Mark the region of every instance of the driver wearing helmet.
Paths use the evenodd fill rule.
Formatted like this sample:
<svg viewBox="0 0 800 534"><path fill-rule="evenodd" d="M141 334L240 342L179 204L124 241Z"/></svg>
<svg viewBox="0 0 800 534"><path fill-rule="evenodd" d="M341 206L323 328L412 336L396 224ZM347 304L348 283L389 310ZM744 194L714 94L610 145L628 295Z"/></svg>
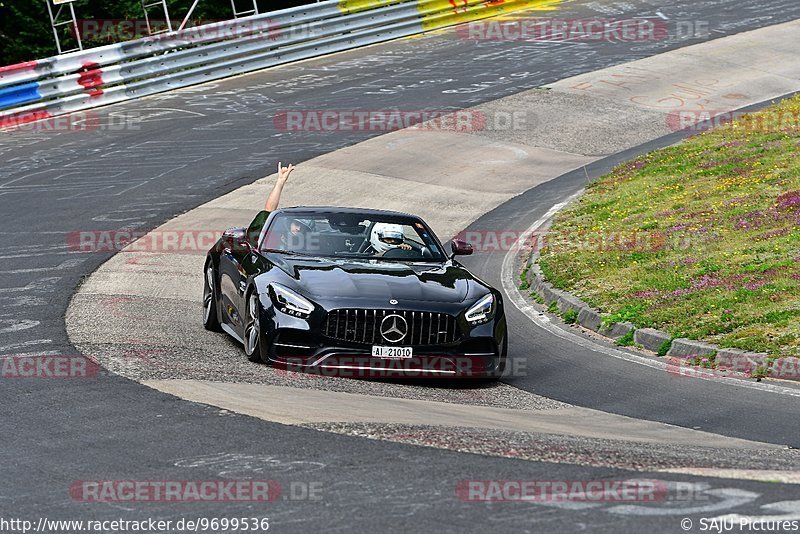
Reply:
<svg viewBox="0 0 800 534"><path fill-rule="evenodd" d="M390 250L397 248L404 250L412 250L411 246L404 242L404 236L403 227L397 224L383 223L376 223L373 228L371 233L370 240L371 247L377 257L383 256Z"/></svg>
<svg viewBox="0 0 800 534"><path fill-rule="evenodd" d="M307 248L306 240L311 233L311 228L300 220L296 219L292 219L287 226L286 232L280 237L282 245L288 250L296 251Z"/></svg>

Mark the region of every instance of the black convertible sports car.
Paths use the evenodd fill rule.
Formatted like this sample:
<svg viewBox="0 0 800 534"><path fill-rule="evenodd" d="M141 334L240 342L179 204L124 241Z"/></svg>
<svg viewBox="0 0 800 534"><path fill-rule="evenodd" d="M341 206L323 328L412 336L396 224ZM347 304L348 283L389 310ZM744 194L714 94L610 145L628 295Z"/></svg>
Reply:
<svg viewBox="0 0 800 534"><path fill-rule="evenodd" d="M332 375L366 377L409 376L466 377L500 379L507 352L507 332L501 294L466 270L454 257L473 253L470 244L454 239L448 256L437 237L419 217L396 212L342 208L287 208L257 217L249 228L228 229L207 255L204 282L204 326L210 330L223 330L243 344L249 360L275 364L294 370L314 371Z"/></svg>

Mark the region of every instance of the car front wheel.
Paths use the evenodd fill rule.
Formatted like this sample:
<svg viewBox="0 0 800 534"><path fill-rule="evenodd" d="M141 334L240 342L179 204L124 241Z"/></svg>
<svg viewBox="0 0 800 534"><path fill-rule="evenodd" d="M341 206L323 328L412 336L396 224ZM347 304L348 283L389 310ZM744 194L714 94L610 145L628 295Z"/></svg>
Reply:
<svg viewBox="0 0 800 534"><path fill-rule="evenodd" d="M259 308L259 300L256 292L252 291L247 298L246 311L246 322L244 336L244 341L245 353L250 361L256 363L265 363L269 360L263 337L261 328Z"/></svg>
<svg viewBox="0 0 800 534"><path fill-rule="evenodd" d="M210 260L205 268L203 299L203 324L206 330L217 332L221 331L217 310L217 302L213 268L213 264Z"/></svg>

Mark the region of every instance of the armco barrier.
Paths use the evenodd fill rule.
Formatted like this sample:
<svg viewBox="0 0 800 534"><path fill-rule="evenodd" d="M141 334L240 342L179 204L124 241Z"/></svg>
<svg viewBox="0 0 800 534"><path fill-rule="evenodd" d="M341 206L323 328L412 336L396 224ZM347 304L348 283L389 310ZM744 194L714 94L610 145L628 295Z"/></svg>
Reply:
<svg viewBox="0 0 800 534"><path fill-rule="evenodd" d="M184 30L0 68L0 127L6 127L63 114L114 103L295 61L337 52L514 11L556 4L561 0L331 0L239 19L190 28Z"/></svg>

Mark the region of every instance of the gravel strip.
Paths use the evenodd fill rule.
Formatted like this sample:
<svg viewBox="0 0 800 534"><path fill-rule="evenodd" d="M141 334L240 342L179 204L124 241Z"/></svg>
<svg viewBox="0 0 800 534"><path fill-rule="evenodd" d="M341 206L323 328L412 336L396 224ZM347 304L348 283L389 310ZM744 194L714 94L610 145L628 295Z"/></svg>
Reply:
<svg viewBox="0 0 800 534"><path fill-rule="evenodd" d="M71 308L67 320L68 329L76 348L112 372L138 381L153 380L204 380L220 382L264 384L369 395L525 410L543 410L563 408L570 405L549 399L503 384L469 384L430 379L402 380L363 380L290 372L249 362L245 356L242 347L225 334L214 334L203 330L200 320L202 310L200 302L135 296L77 295L73 301L81 304ZM163 328L166 319L170 328Z"/></svg>
<svg viewBox="0 0 800 534"><path fill-rule="evenodd" d="M303 425L309 428L335 433L492 456L600 467L609 467L645 471L673 468L696 468L700 467L797 471L800 464L800 450L760 449L746 450L659 445L569 436L456 427L443 427L391 424L351 423L324 423Z"/></svg>
<svg viewBox="0 0 800 534"><path fill-rule="evenodd" d="M570 405L526 392L505 384L473 384L435 379L395 380L368 380L321 376L313 374L290 372L264 365L251 363L246 358L242 349L226 336L221 334L205 336L210 341L206 347L181 347L140 343L128 344L76 344L80 351L96 360L104 367L113 372L138 381L179 379L239 383L261 384L389 397L522 410L546 410L564 408Z"/></svg>

